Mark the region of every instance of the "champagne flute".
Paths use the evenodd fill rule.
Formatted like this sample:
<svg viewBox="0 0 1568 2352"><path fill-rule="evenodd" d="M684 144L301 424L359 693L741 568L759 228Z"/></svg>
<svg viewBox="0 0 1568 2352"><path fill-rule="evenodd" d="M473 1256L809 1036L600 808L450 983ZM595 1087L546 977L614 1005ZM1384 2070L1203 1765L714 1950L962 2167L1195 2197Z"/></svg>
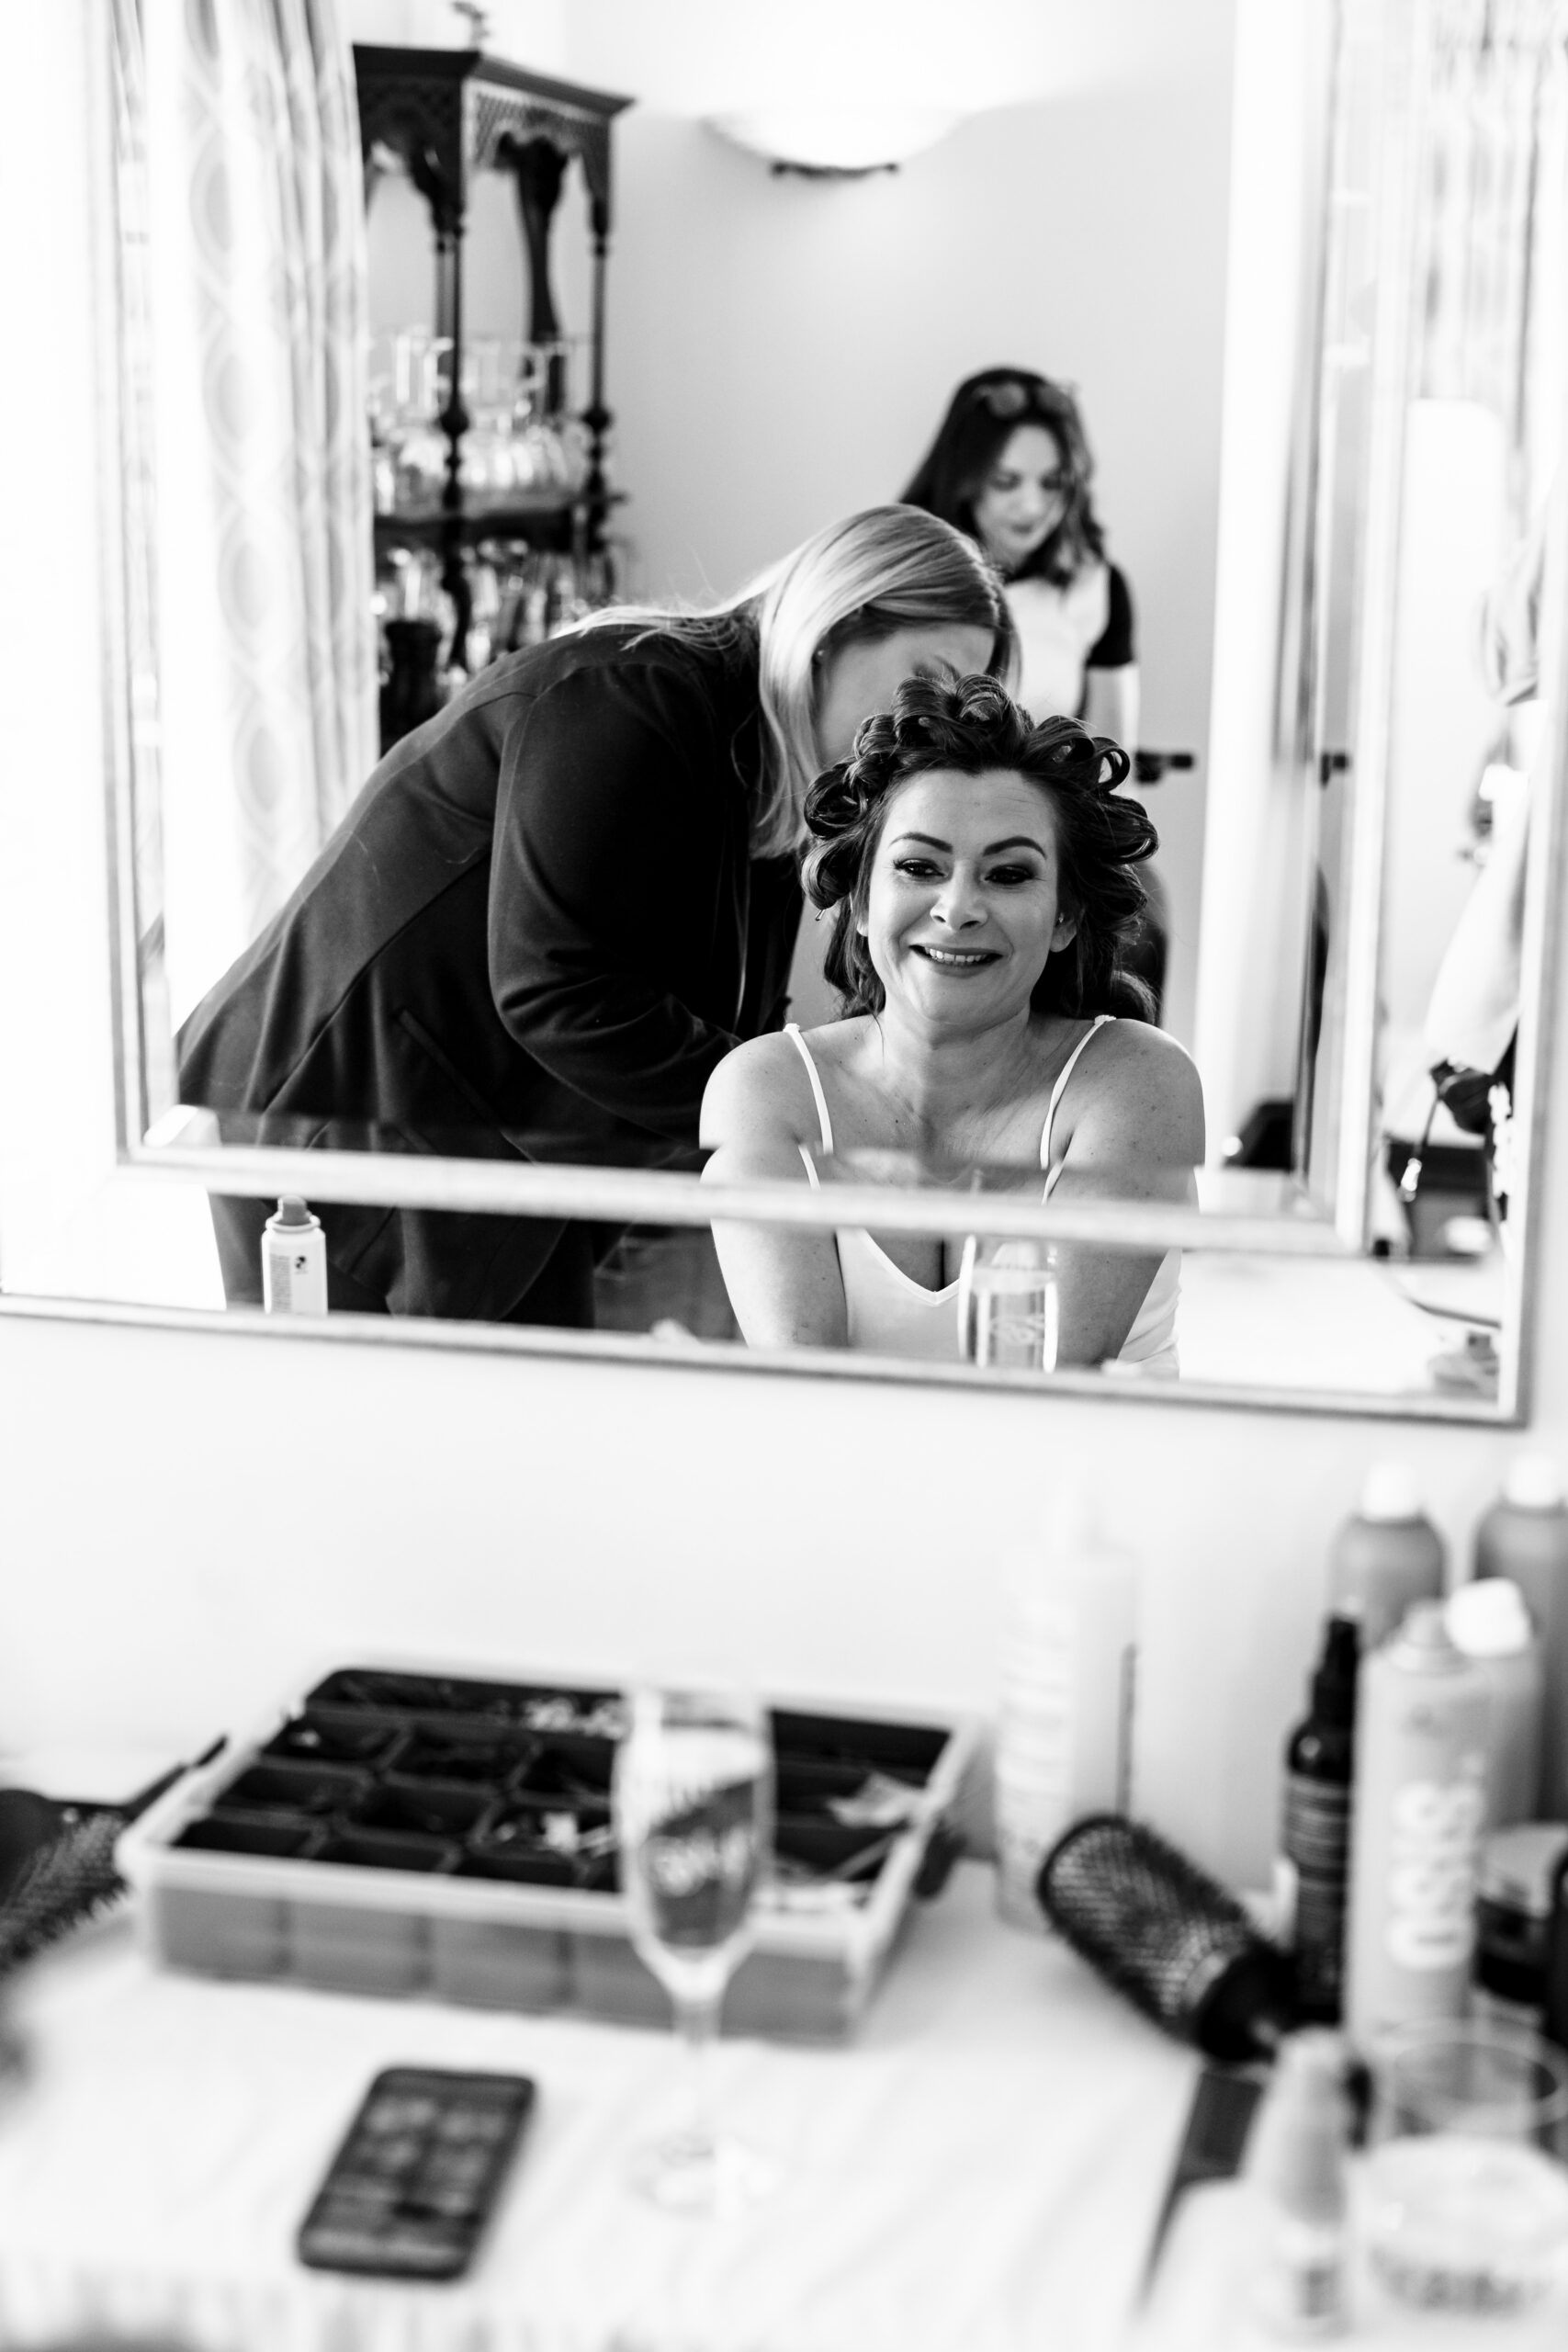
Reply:
<svg viewBox="0 0 1568 2352"><path fill-rule="evenodd" d="M772 2169L753 2151L715 2129L709 2084L710 2054L727 1984L750 1939L754 1907L772 1847L773 1760L767 1719L756 1699L733 1692L639 1689L630 1694L629 1724L615 1766L614 1802L622 1888L627 1899L634 1948L672 1998L678 2032L688 2052L689 2118L682 2128L635 2153L632 2184L655 2202L679 2211L732 2211L771 2186Z"/></svg>

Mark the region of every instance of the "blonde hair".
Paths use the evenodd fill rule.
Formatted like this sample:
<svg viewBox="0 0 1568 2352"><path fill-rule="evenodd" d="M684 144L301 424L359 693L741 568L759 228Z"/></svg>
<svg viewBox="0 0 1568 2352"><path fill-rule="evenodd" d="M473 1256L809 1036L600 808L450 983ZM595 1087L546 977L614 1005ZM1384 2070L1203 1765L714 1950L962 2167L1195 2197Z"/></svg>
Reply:
<svg viewBox="0 0 1568 2352"><path fill-rule="evenodd" d="M690 644L721 650L754 639L758 652L759 696L763 720L763 764L750 835L756 855L785 855L802 842L805 797L822 764L815 729L822 656L856 642L875 641L907 628L969 625L988 630L993 638L990 673L1005 676L1013 653L1013 628L998 575L975 542L946 523L914 507L888 504L860 511L824 528L755 578L733 597L704 611L610 606L593 621L656 627Z"/></svg>

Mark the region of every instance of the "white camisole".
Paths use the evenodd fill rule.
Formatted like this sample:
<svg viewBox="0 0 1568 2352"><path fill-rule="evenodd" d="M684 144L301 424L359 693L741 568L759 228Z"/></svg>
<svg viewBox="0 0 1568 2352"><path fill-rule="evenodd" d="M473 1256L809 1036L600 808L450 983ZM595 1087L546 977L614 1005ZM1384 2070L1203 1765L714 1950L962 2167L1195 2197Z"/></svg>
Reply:
<svg viewBox="0 0 1568 2352"><path fill-rule="evenodd" d="M929 1361L955 1362L963 1360L957 1280L933 1292L897 1267L864 1228L845 1228L835 1234L847 1308L849 1346L854 1350ZM1147 1373L1174 1376L1179 1370L1174 1325L1179 1291L1179 1252L1170 1251L1162 1259L1116 1361ZM1054 1084L1041 1138L1040 1163L1046 1175L1042 1198L1049 1198L1063 1163L1051 1164L1050 1147L1055 1114L1070 1075L1089 1040L1114 1016L1100 1014L1075 1046ZM798 1025L790 1023L783 1033L793 1039L807 1069L819 1124L821 1148L827 1154L834 1149L830 1119L819 1074ZM808 1180L815 1189L819 1182L810 1150L800 1147Z"/></svg>

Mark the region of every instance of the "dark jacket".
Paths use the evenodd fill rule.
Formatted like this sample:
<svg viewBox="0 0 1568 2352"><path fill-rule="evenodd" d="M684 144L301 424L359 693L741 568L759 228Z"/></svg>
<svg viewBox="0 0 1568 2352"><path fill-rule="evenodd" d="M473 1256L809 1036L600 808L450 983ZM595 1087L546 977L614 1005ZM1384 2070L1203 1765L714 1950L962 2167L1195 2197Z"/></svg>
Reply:
<svg viewBox="0 0 1568 2352"><path fill-rule="evenodd" d="M697 1115L708 1075L733 1044L781 1022L801 899L792 861L754 861L749 839L761 744L754 648L722 653L685 647L666 632L596 629L503 659L384 759L285 909L192 1014L179 1035L181 1100L244 1117L225 1124L236 1139L647 1165L696 1165ZM501 1317L514 1310L538 1261L544 1221L325 1207L330 1261L359 1290L397 1312Z"/></svg>

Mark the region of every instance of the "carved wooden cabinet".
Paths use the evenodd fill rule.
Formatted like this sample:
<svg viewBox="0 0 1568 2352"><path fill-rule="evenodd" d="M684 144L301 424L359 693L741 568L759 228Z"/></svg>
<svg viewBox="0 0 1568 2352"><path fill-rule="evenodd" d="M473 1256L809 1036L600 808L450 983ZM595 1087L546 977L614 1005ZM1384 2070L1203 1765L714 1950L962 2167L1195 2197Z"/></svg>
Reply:
<svg viewBox="0 0 1568 2352"><path fill-rule="evenodd" d="M457 615L457 643L466 645L473 602L468 551L482 537L595 555L603 548L605 517L616 496L606 480L605 447L611 417L604 400L605 267L612 225L611 124L630 100L546 76L479 51L356 45L354 49L367 209L383 171L400 163L428 209L435 255L435 333L448 347L442 378L446 396L434 420L446 440L444 479L427 508L377 514L377 549L420 537L440 550L441 580ZM552 225L566 173L575 158L585 180L592 245L591 316L586 332L587 401L578 413L587 452L581 481L480 495L465 486L463 447L471 422L464 399L464 243L470 184L476 172L502 172L515 187L525 265L526 342L557 355L547 365L543 388L544 414L559 418L569 393L550 266Z"/></svg>

